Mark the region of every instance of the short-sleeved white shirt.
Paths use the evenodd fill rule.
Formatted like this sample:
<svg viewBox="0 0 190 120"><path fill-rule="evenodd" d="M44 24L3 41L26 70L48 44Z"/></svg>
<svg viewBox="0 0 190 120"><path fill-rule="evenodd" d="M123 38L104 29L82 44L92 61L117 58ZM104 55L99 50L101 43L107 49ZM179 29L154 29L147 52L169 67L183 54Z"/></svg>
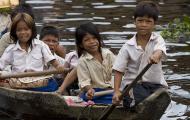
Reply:
<svg viewBox="0 0 190 120"><path fill-rule="evenodd" d="M44 42L37 39L34 39L32 42L32 48L30 47L27 52L23 49L20 46L18 42L16 44L12 44L7 47L0 59L0 69L4 69L7 65L11 65L12 71L13 72L23 72L26 70L42 71L44 69L44 65L48 63L50 61L55 59L55 58L52 54L49 48Z"/></svg>
<svg viewBox="0 0 190 120"><path fill-rule="evenodd" d="M137 46L136 37L136 35L135 35L123 45L118 54L114 63L113 68L113 69L124 73L123 79L121 84L121 88L122 90L125 86L126 85L131 83L145 66L148 64L148 60L155 50L162 50L165 58L166 54L166 48L164 39L159 35L155 33L152 33L149 41L146 46L145 51L140 47L142 46ZM164 78L163 72L162 69L162 65L161 61L157 64L153 64L149 70L143 75L142 80L144 82L149 82L157 84L161 84L165 86L167 86L167 84Z"/></svg>
<svg viewBox="0 0 190 120"><path fill-rule="evenodd" d="M94 58L91 54L87 53L83 54L80 58L77 67L77 74L79 83L79 87L82 88L88 85L90 85L94 88L105 88L112 87L111 81L112 73L112 69L113 63L115 59L115 56L110 50L106 49L102 49L102 55L103 59L102 63L101 63Z"/></svg>
<svg viewBox="0 0 190 120"><path fill-rule="evenodd" d="M66 54L65 59L65 61L71 65L70 68L76 67L78 63L78 55L76 51L71 51L73 52L68 52L70 53Z"/></svg>

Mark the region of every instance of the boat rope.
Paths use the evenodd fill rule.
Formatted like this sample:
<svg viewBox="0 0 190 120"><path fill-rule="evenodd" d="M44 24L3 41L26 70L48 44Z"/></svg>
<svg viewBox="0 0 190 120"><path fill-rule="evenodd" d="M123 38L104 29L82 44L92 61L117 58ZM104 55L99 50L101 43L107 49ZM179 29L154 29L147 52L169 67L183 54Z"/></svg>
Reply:
<svg viewBox="0 0 190 120"><path fill-rule="evenodd" d="M0 109L0 114L6 115L8 117L14 120L23 120L25 119L21 119L14 116Z"/></svg>

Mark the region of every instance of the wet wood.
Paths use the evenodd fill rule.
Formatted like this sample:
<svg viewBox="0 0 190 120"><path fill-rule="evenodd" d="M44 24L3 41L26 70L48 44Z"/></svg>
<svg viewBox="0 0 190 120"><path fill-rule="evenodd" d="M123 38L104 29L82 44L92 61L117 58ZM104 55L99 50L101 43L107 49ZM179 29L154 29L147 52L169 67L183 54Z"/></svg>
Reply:
<svg viewBox="0 0 190 120"><path fill-rule="evenodd" d="M16 114L20 114L20 118L31 116L33 116L33 118L60 118L64 119L67 118L72 118L74 119L81 118L80 120L92 119L96 120L105 109L108 105L95 105L87 107L87 106L80 103L68 104L67 104L66 100L68 97L72 97L72 96L67 96L67 98L63 98L65 97L54 93L42 92L35 92L24 90L17 90L6 88L4 88L0 87L0 109L2 109L6 112L7 111L11 111L12 115ZM142 102L138 105L136 107L133 111L127 110L121 106L116 108L111 115L110 114L109 120L159 120L162 115L169 104L170 102L170 98L167 92L163 89L160 89L147 98ZM73 97L77 97L78 96L74 96Z"/></svg>

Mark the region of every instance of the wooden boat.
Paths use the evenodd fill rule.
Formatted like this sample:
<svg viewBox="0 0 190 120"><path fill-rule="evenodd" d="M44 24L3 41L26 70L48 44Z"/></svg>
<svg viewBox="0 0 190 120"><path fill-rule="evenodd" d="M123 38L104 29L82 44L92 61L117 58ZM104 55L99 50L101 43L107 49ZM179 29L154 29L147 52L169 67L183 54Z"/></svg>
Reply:
<svg viewBox="0 0 190 120"><path fill-rule="evenodd" d="M82 119L82 120L86 119L93 120L91 119L97 120L103 112L107 107L107 105L97 105L87 106L76 96L63 96L59 95L56 93L38 92L23 90L18 90L7 88L0 87L0 110L10 115L14 116L18 116L21 118L31 117L36 119L37 118L51 118L51 120L57 118L61 118L65 120L72 119ZM127 110L124 108L120 106L114 109L114 110L111 114L108 119L111 120L159 120L162 115L169 104L170 102L170 97L167 92L167 91L163 89L159 89L153 94L147 98L142 102L136 106L133 110ZM75 102L68 102L70 101L74 100L73 101Z"/></svg>

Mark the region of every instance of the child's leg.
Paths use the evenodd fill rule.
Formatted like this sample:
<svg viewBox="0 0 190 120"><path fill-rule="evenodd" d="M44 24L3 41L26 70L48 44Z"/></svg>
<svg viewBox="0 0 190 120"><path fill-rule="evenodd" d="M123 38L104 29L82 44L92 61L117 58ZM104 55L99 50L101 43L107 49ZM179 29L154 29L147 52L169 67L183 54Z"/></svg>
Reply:
<svg viewBox="0 0 190 120"><path fill-rule="evenodd" d="M134 87L133 91L135 102L136 105L142 101L153 93L158 89L164 87L162 85L158 84L154 84L147 82L143 82L139 84L138 84Z"/></svg>

